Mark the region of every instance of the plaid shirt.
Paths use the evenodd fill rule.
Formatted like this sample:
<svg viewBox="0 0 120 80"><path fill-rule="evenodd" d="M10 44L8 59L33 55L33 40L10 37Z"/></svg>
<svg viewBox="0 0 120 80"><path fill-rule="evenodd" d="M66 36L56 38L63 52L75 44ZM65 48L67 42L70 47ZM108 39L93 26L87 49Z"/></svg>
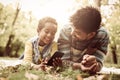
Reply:
<svg viewBox="0 0 120 80"><path fill-rule="evenodd" d="M40 46L38 44L38 36L36 36L32 38L27 41L25 45L25 49L23 55L24 53L24 58L23 58L25 62L31 62L35 64L40 64L42 58L43 59L47 57L49 58L50 57L57 51L57 43L54 41L49 44L44 46L42 50L40 52Z"/></svg>
<svg viewBox="0 0 120 80"><path fill-rule="evenodd" d="M64 55L62 59L64 60L68 59L72 59L73 62L81 62L81 59L84 53L87 54L94 55L96 57L97 61L99 61L102 65L104 58L104 57L107 52L107 48L109 41L109 39L107 31L102 27L98 30L97 31L95 36L93 36L95 37L87 41L73 41L71 35L71 27L72 26L68 25L66 26L61 30L60 35L58 39L58 49L59 51L64 53Z"/></svg>

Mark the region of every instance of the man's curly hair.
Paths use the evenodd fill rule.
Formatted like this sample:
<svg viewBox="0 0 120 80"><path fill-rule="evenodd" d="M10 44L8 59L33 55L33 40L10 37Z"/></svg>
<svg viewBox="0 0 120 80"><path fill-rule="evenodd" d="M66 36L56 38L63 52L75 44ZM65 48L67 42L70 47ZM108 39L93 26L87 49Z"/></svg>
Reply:
<svg viewBox="0 0 120 80"><path fill-rule="evenodd" d="M43 27L44 29L45 23L49 22L54 24L57 25L57 22L54 18L50 17L45 17L41 19L40 18L37 30L38 33Z"/></svg>
<svg viewBox="0 0 120 80"><path fill-rule="evenodd" d="M87 33L94 32L95 32L100 28L101 20L101 15L98 9L95 8L91 6L87 6L87 7L82 8L76 11L76 13L71 16L70 20L73 24L74 27L78 29L81 29Z"/></svg>

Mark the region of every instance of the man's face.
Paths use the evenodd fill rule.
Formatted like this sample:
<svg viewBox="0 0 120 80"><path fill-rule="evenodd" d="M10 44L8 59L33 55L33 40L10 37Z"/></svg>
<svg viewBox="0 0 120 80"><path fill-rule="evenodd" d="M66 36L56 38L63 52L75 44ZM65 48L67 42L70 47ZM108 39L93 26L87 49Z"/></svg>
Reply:
<svg viewBox="0 0 120 80"><path fill-rule="evenodd" d="M85 32L81 29L77 29L74 27L72 27L72 33L71 31L72 37L72 39L79 41L82 41L91 39L93 36L92 32L91 34L90 32L89 34Z"/></svg>

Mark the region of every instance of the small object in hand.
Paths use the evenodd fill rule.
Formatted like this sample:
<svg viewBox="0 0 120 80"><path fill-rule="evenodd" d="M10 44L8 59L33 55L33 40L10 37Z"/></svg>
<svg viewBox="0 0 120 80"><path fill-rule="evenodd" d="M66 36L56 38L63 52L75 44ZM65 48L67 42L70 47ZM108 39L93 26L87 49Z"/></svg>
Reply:
<svg viewBox="0 0 120 80"><path fill-rule="evenodd" d="M49 59L46 65L51 66L53 66L54 59L59 58L60 58L65 54L57 51L56 51L53 56Z"/></svg>

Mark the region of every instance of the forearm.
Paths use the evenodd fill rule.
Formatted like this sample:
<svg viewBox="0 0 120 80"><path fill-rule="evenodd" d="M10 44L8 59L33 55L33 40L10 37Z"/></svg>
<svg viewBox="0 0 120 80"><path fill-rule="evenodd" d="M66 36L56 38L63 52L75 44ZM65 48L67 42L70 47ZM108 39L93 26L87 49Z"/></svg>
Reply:
<svg viewBox="0 0 120 80"><path fill-rule="evenodd" d="M32 44L29 42L28 41L25 45L24 58L23 60L26 62L32 62L32 51L33 53L32 48Z"/></svg>
<svg viewBox="0 0 120 80"><path fill-rule="evenodd" d="M70 59L70 45L68 44L63 44L58 46L58 50L63 53L64 53L64 56L61 58L64 60Z"/></svg>
<svg viewBox="0 0 120 80"><path fill-rule="evenodd" d="M65 26L60 32L60 35L58 39L58 50L63 53L64 53L63 59L69 59L70 57L71 41L70 37L71 38L70 32L71 34L71 28L69 26L71 25L69 25Z"/></svg>
<svg viewBox="0 0 120 80"><path fill-rule="evenodd" d="M99 50L98 51L97 49L95 54L93 54L96 58L97 62L99 62L101 68L102 68L104 59L105 57L105 53Z"/></svg>

